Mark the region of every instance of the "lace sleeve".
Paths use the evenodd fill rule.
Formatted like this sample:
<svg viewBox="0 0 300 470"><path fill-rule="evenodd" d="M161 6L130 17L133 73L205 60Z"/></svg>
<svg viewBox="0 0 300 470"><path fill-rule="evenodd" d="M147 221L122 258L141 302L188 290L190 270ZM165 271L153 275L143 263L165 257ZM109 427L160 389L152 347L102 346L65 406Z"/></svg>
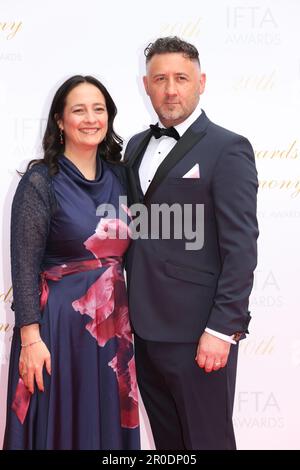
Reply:
<svg viewBox="0 0 300 470"><path fill-rule="evenodd" d="M11 229L11 258L13 293L14 300L15 322L16 326L20 327L34 323L41 323L41 315L39 307L39 274L44 254L54 202L54 197L51 184L51 179L48 175L48 168L40 163L25 173L18 186L14 197L12 206Z"/></svg>

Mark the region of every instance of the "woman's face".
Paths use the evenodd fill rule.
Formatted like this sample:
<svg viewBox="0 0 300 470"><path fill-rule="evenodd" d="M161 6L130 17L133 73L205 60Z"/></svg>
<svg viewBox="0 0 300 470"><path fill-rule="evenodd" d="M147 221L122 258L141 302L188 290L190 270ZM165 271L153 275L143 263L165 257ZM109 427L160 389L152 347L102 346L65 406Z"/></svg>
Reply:
<svg viewBox="0 0 300 470"><path fill-rule="evenodd" d="M97 87L89 83L82 83L74 88L67 96L62 119L58 120L59 127L63 130L64 134L65 147L66 153L72 149L91 150L96 149L98 145L102 142L106 135L108 127L108 113L104 96Z"/></svg>

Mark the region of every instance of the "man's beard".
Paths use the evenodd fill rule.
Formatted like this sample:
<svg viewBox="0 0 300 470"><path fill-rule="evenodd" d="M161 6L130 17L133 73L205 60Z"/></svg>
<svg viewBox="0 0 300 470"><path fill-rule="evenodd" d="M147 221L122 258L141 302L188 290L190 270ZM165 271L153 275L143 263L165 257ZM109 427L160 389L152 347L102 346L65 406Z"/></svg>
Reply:
<svg viewBox="0 0 300 470"><path fill-rule="evenodd" d="M159 115L163 120L170 121L168 120L176 121L181 118L185 116L184 111L182 108L178 109L168 110L164 108L165 109L161 109Z"/></svg>

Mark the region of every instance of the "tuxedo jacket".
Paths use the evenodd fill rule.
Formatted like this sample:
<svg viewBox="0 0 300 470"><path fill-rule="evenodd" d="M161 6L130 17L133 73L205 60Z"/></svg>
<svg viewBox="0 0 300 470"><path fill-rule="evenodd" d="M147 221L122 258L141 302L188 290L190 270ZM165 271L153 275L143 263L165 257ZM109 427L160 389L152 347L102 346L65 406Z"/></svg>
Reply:
<svg viewBox="0 0 300 470"><path fill-rule="evenodd" d="M130 204L143 202L149 211L153 204L179 204L183 209L185 204L191 205L204 204L204 246L196 250L186 250L186 237L166 239L140 238L133 241L127 255L126 264L129 295L129 309L133 329L141 338L152 341L177 342L197 342L206 326L228 336L240 332L243 338L248 331L248 324L251 318L248 309L248 302L253 283L253 273L257 260L257 242L258 230L256 215L257 175L252 147L247 139L211 122L202 110L201 116L186 131L159 167L145 195L142 193L138 173L140 164L152 134L149 129L132 137L127 146L124 159L126 163ZM182 178L195 164L199 164L200 178Z"/></svg>

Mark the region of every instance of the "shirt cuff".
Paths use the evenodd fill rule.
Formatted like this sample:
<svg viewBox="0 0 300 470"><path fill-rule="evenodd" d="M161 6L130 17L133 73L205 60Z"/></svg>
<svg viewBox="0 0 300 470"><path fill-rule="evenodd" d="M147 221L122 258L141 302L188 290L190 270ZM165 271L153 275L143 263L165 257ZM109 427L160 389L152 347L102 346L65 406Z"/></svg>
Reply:
<svg viewBox="0 0 300 470"><path fill-rule="evenodd" d="M237 344L237 343L233 338L234 335L230 336L223 334L209 328L205 328L205 331L210 334L232 344Z"/></svg>

